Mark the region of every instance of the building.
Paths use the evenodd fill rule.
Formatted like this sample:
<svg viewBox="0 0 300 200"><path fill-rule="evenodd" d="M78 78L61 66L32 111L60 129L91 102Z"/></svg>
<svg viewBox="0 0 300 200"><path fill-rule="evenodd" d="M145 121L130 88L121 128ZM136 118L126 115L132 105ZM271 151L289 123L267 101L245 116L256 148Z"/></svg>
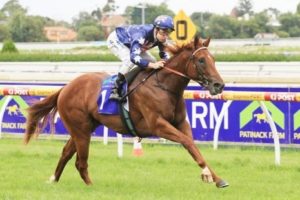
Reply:
<svg viewBox="0 0 300 200"><path fill-rule="evenodd" d="M77 39L77 34L74 30L61 26L53 26L49 27L44 27L44 33L46 37L49 41L55 42L59 42L74 41Z"/></svg>
<svg viewBox="0 0 300 200"><path fill-rule="evenodd" d="M103 29L106 38L117 26L119 26L128 24L128 20L124 16L120 15L111 15L107 14L102 17L100 23Z"/></svg>

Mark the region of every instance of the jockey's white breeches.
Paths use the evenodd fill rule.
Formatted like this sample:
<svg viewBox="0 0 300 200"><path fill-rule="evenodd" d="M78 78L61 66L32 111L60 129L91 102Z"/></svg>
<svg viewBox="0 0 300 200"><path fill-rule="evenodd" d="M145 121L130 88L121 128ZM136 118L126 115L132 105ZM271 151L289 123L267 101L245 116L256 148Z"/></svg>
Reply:
<svg viewBox="0 0 300 200"><path fill-rule="evenodd" d="M122 63L119 69L119 72L123 74L125 74L137 66L135 64L131 62L130 57L130 49L122 43L119 40L117 36L115 31L114 31L108 36L107 41L108 48L112 51L112 53L120 59ZM142 58L147 60L151 62L156 62L156 59L152 56L150 52L142 52L141 55Z"/></svg>

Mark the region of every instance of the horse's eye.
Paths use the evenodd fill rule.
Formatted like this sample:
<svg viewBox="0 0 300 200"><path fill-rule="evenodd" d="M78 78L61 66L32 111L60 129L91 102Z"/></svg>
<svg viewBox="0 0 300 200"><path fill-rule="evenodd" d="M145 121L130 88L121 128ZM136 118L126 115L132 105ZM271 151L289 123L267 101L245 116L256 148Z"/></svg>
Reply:
<svg viewBox="0 0 300 200"><path fill-rule="evenodd" d="M203 59L199 59L198 61L200 65L204 65L205 64L205 60L202 58Z"/></svg>

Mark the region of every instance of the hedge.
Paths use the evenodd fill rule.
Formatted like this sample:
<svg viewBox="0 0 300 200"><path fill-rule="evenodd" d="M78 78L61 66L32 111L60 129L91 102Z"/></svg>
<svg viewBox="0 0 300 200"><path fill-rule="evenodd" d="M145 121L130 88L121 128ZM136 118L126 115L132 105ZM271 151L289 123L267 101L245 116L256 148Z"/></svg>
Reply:
<svg viewBox="0 0 300 200"><path fill-rule="evenodd" d="M25 54L1 53L0 56L0 62L48 62L61 62L82 61L108 61L106 62L113 61L118 61L118 60L114 55L110 54L51 54L47 53L31 54Z"/></svg>
<svg viewBox="0 0 300 200"><path fill-rule="evenodd" d="M118 58L111 54L61 54L53 53L55 54L43 53L33 54L11 53L0 53L0 62L40 62L44 61L53 62L61 62L84 61L103 61L107 62L112 61L118 61ZM300 55L296 54L297 55L273 54L215 54L216 61L231 62L241 62L245 61L250 62L266 61L270 62L291 61L300 61Z"/></svg>

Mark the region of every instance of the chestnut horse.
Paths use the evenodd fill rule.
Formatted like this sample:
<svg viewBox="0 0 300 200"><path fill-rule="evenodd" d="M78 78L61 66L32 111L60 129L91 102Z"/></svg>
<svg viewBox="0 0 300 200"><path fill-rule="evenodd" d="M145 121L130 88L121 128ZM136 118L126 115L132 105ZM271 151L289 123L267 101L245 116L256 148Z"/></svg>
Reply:
<svg viewBox="0 0 300 200"><path fill-rule="evenodd" d="M164 68L157 70L153 74L153 69L147 69L140 72L130 86L129 91L135 88L134 92L129 95L129 106L131 118L140 137L156 136L162 138L182 144L202 170L201 177L204 182L215 182L219 188L228 186L228 183L220 178L209 166L194 143L190 126L186 119L186 114L185 101L183 97L184 90L191 79L197 82L207 89L213 95L223 92L224 83L216 69L214 58L207 48L211 39L203 41L196 36L193 42L182 46L176 46L170 50L174 54L166 63ZM102 81L109 76L105 73L89 73L78 77L65 86L57 92L34 104L28 110L27 126L24 141L26 145L34 133L39 132L39 121L46 123L46 118L53 118L57 110L64 125L71 137L65 145L54 174L50 179L52 182L58 182L65 166L75 153L77 153L75 165L84 182L88 185L92 183L88 173L88 166L89 146L91 138L91 133L101 124L119 133L126 134L127 130L123 124L119 115L109 115L99 114L96 101L99 95ZM150 77L143 84L139 84L148 76Z"/></svg>

